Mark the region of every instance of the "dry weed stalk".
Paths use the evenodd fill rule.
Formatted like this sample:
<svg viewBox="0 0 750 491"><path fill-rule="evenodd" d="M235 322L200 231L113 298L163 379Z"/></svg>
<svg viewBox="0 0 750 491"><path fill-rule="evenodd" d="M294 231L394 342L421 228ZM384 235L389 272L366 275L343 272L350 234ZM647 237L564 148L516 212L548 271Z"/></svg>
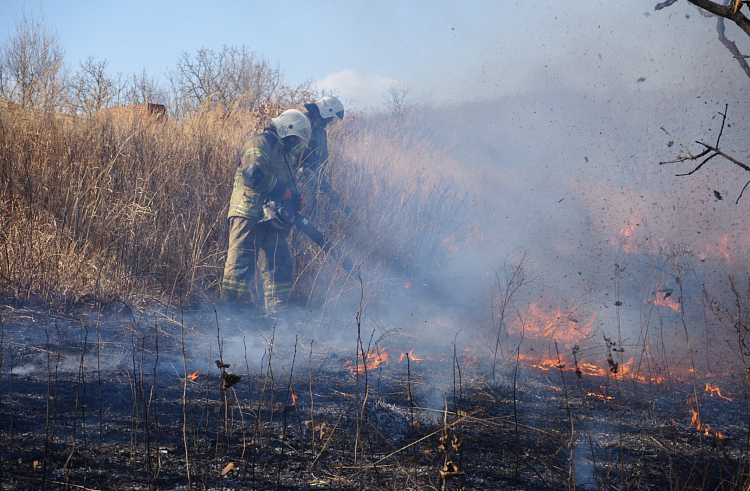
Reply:
<svg viewBox="0 0 750 491"><path fill-rule="evenodd" d="M570 449L569 460L568 483L568 488L575 491L577 485L575 461L575 429L573 415L572 411L564 373L565 366L562 361L557 341L554 342L557 360L557 367L560 372L563 389L563 394L565 402L566 411L570 427L570 434L567 444Z"/></svg>
<svg viewBox="0 0 750 491"><path fill-rule="evenodd" d="M703 294L709 305L711 312L716 316L718 321L726 330L734 335L736 344L734 350L741 363L746 383L750 386L750 277L747 281L747 286L743 287L735 276L728 276L732 300L730 304L725 304L720 295L709 292L705 284L703 287ZM745 436L745 450L742 459L742 464L738 466L733 477L733 484L739 489L748 489L750 485L750 426Z"/></svg>

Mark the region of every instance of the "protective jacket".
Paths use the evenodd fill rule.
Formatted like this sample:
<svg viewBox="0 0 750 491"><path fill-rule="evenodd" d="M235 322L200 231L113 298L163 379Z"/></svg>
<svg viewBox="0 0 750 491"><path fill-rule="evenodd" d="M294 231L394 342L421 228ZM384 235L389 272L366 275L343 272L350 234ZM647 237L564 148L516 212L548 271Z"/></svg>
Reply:
<svg viewBox="0 0 750 491"><path fill-rule="evenodd" d="M316 122L312 126L311 143L304 155L302 161L305 166L313 168L324 167L328 161L329 155L327 137L327 132L323 124L321 123L320 118L314 118L306 111L302 111L307 117Z"/></svg>
<svg viewBox="0 0 750 491"><path fill-rule="evenodd" d="M298 192L293 173L296 165L291 162L295 159L284 151L284 142L270 125L264 132L249 139L241 149L241 158L235 176L228 215L229 225L229 244L222 283L222 297L235 302L250 294L257 261L263 281L266 312L271 313L287 304L292 285L292 258L286 237L289 231L280 231L258 223L263 213L263 206L267 199L280 200L288 188L293 194Z"/></svg>
<svg viewBox="0 0 750 491"><path fill-rule="evenodd" d="M311 212L315 206L315 194L322 193L327 195L332 204L337 205L341 204L341 196L333 187L326 177L324 171L329 159L327 132L320 118L312 115L305 108L301 111L313 122L312 127L312 134L309 146L303 155L297 170L297 176L302 183L309 188L312 194L308 196Z"/></svg>
<svg viewBox="0 0 750 491"><path fill-rule="evenodd" d="M294 178L293 170L297 165L291 156L284 152L284 144L282 140L273 130L271 126L265 128L264 132L249 139L242 147L240 161L235 175L232 194L228 213L228 217L243 217L256 222L261 218L263 204L268 199L279 200L288 187L293 193L299 193Z"/></svg>

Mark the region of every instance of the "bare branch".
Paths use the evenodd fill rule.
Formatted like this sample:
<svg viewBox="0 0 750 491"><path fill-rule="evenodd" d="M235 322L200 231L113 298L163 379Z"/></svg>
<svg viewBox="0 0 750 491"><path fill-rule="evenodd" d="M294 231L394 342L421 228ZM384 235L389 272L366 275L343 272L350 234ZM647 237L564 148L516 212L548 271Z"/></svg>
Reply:
<svg viewBox="0 0 750 491"><path fill-rule="evenodd" d="M726 123L726 119L728 111L728 104L726 104L724 113L718 112L723 117L720 131L716 141L716 145L712 146L701 141L695 141L706 149L694 157L687 148L680 143L683 149L687 152L689 156L681 156L674 160L665 162L659 162L660 165L685 161L696 160L710 154L698 166L688 173L676 174L676 176L688 176L693 174L699 170L709 161L716 156L720 156L733 163L746 171L750 172L750 166L747 165L729 156L718 148ZM743 187L743 188L736 202L738 202L750 182ZM672 136L668 131L661 127L668 135Z"/></svg>
<svg viewBox="0 0 750 491"><path fill-rule="evenodd" d="M725 6L710 0L687 0L691 3L715 15L731 20L749 36L750 36L750 21L738 8L735 12L735 6Z"/></svg>
<svg viewBox="0 0 750 491"><path fill-rule="evenodd" d="M656 5L654 10L661 10L670 6L677 2L677 0L666 0Z"/></svg>
<svg viewBox="0 0 750 491"><path fill-rule="evenodd" d="M739 204L738 203L748 185L750 185L750 181L748 181L743 188L736 201L735 204Z"/></svg>
<svg viewBox="0 0 750 491"><path fill-rule="evenodd" d="M717 138L716 144L716 148L720 147L719 146L720 140L725 126L727 113L728 111L728 104L725 104L725 112L723 113L718 113L723 116L722 123L719 134Z"/></svg>
<svg viewBox="0 0 750 491"><path fill-rule="evenodd" d="M691 175L699 170L704 164L717 155L718 154L713 154L708 157L704 160L694 169L688 173L680 174L676 174L676 176L687 176ZM707 151L702 154L704 155L710 151ZM695 143L699 143L701 142L697 142Z"/></svg>
<svg viewBox="0 0 750 491"><path fill-rule="evenodd" d="M24 8L22 12L22 19L16 23L16 32L0 50L0 64L4 73L0 93L4 98L27 108L33 108L47 111L55 109L59 104L65 84L65 68L63 62L64 50L60 47L58 34L46 27L44 16L40 13L36 16L28 15Z"/></svg>
<svg viewBox="0 0 750 491"><path fill-rule="evenodd" d="M728 39L725 34L725 30L724 17L719 16L717 20L717 31L719 40L730 52L740 65L740 66L747 76L750 77L750 67L746 60L747 56L741 54L735 42Z"/></svg>
<svg viewBox="0 0 750 491"><path fill-rule="evenodd" d="M722 152L716 148L709 145L703 142L698 141L696 142L705 147L710 151L716 152L716 154L721 156L740 167L744 170L750 172L750 166L747 165L733 158Z"/></svg>

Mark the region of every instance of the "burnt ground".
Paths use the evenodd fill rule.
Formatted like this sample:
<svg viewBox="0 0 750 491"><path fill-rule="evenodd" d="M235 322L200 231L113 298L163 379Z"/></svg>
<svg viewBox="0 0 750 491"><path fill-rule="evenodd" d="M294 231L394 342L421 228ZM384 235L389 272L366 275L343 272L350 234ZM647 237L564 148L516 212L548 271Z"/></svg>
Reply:
<svg viewBox="0 0 750 491"><path fill-rule="evenodd" d="M310 328L281 326L273 320L249 317L226 319L212 312L189 316L136 315L121 307L63 317L7 306L0 310L2 324L0 379L0 489L160 489L373 489L735 489L747 467L747 395L727 379L724 399L683 382L644 384L612 377L577 376L573 370L543 371L520 367L492 376L481 365L473 366L450 352L443 358L394 360L354 375L347 364L354 351L356 332L349 348L310 339ZM223 390L221 371L242 377L232 386ZM691 415L697 398L701 413L701 431ZM366 351L375 340L362 339ZM184 377L197 372L195 381Z"/></svg>

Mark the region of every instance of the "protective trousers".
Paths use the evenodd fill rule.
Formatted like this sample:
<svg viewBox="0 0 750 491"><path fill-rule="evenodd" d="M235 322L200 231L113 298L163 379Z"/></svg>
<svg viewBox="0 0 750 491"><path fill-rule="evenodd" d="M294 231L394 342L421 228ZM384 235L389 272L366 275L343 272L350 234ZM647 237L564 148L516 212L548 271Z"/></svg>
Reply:
<svg viewBox="0 0 750 491"><path fill-rule="evenodd" d="M260 271L264 286L264 296L266 312L270 314L286 306L292 286L292 257L287 241L288 231L278 231L265 224L257 224L258 221L236 216L229 218L229 243L222 285L222 293L225 298L238 302L244 298L249 298L256 265Z"/></svg>

